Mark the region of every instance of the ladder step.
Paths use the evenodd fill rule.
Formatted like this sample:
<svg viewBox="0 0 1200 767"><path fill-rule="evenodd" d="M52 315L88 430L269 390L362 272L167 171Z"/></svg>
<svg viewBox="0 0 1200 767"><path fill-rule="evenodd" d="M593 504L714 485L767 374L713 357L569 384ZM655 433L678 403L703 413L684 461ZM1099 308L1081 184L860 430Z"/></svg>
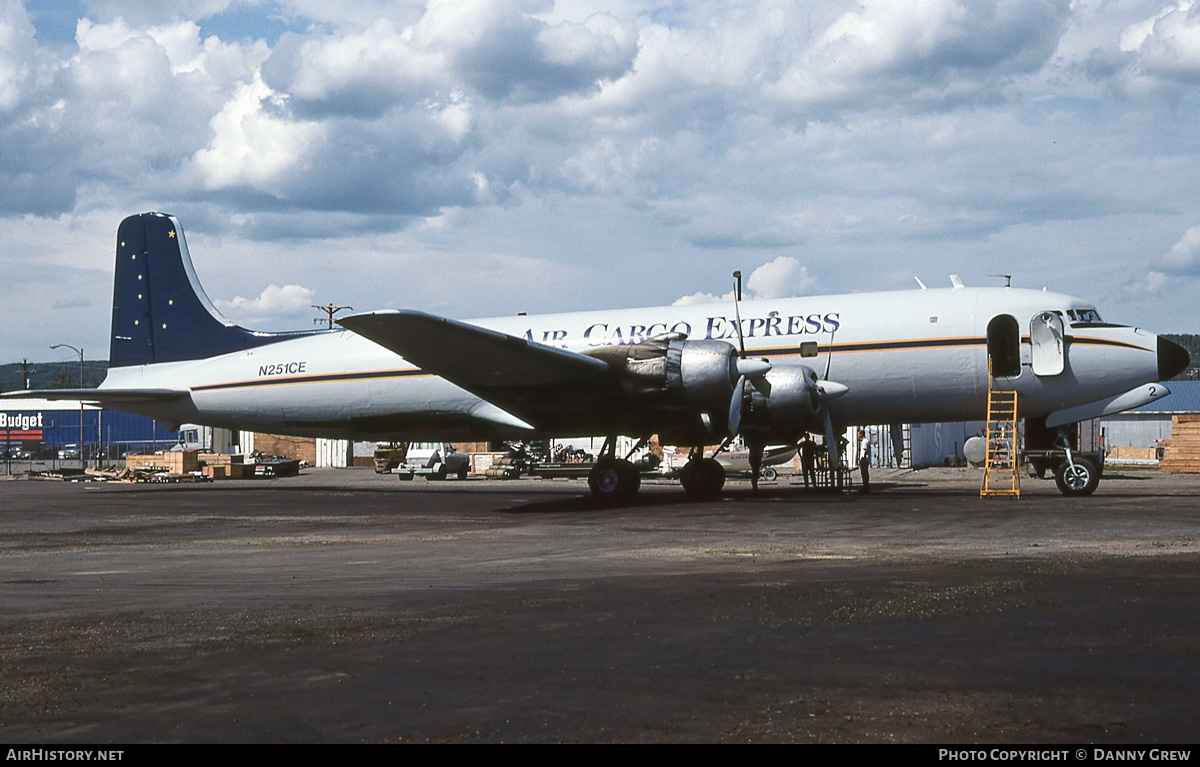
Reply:
<svg viewBox="0 0 1200 767"><path fill-rule="evenodd" d="M1017 393L1013 391L1001 391L989 388L985 434L986 439L985 472L980 492L981 496L1019 496L1019 462L1017 450L1017 422L1018 418Z"/></svg>

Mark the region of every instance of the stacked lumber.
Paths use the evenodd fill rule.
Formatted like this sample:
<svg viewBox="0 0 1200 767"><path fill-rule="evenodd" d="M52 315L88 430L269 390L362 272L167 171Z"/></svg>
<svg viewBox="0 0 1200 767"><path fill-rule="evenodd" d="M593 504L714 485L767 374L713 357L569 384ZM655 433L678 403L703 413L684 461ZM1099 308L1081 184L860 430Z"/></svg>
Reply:
<svg viewBox="0 0 1200 767"><path fill-rule="evenodd" d="M1107 460L1114 462L1131 461L1135 461L1149 463L1157 461L1159 448L1153 447L1131 446L1114 446L1109 449Z"/></svg>
<svg viewBox="0 0 1200 767"><path fill-rule="evenodd" d="M1200 415L1174 415L1172 419L1171 437L1158 443L1166 449L1159 466L1162 471L1177 473L1200 473Z"/></svg>

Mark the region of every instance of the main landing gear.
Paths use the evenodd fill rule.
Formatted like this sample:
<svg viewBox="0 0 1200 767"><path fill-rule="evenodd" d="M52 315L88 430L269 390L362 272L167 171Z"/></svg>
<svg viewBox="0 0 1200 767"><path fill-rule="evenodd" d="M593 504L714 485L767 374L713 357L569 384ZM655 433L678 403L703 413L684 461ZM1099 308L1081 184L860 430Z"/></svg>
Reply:
<svg viewBox="0 0 1200 767"><path fill-rule="evenodd" d="M594 497L604 505L630 503L640 488L641 476L634 464L626 459L618 459L615 454L616 436L610 436L606 440L595 463L588 476L588 485ZM644 439L634 448L634 452L645 443Z"/></svg>
<svg viewBox="0 0 1200 767"><path fill-rule="evenodd" d="M679 471L679 478L685 493L694 498L712 498L718 495L724 486L726 479L725 471L722 465L714 458L697 457L693 456Z"/></svg>
<svg viewBox="0 0 1200 767"><path fill-rule="evenodd" d="M632 500L640 488L641 477L633 463L624 459L618 459L610 455L602 457L597 461L588 476L588 485L594 497L604 503L626 503Z"/></svg>
<svg viewBox="0 0 1200 767"><path fill-rule="evenodd" d="M615 457L615 438L609 438L602 448L598 459L588 475L588 485L593 496L604 505L616 505L630 503L640 489L641 476L636 466L628 460ZM702 449L693 449L690 459L679 471L680 482L687 495L694 498L712 498L718 496L726 481L725 469L716 459L703 457ZM635 447L634 452L641 447L644 441Z"/></svg>

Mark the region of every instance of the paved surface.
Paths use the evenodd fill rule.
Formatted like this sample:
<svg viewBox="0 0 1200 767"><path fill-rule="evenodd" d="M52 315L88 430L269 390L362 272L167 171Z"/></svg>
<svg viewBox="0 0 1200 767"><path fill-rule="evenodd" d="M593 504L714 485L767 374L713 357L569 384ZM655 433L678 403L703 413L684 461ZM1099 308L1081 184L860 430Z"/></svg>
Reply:
<svg viewBox="0 0 1200 767"><path fill-rule="evenodd" d="M275 741L1024 741L1135 743L1195 740L1200 733L1199 479L1132 470L1107 479L1092 499L1063 500L1048 482L1026 482L1023 500L980 500L978 471L938 470L902 475L878 472L871 496L812 496L784 480L754 498L737 482L715 503L687 502L675 485L647 483L636 507L595 509L579 481L404 483L363 470L317 471L289 480L169 486L0 481L0 739L6 742Z"/></svg>

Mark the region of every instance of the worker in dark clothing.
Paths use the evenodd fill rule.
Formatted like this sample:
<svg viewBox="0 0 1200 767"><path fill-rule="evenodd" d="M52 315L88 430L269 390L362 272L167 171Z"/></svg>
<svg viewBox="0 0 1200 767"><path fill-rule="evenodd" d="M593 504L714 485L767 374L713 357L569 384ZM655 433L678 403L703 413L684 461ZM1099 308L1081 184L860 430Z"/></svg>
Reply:
<svg viewBox="0 0 1200 767"><path fill-rule="evenodd" d="M805 487L811 487L816 485L816 461L818 449L817 445L810 435L806 435L804 440L798 445L800 455Z"/></svg>
<svg viewBox="0 0 1200 767"><path fill-rule="evenodd" d="M859 456L858 463L861 473L862 493L869 493L869 470L871 459L871 443L869 438L863 429L858 429L857 434L859 445Z"/></svg>

